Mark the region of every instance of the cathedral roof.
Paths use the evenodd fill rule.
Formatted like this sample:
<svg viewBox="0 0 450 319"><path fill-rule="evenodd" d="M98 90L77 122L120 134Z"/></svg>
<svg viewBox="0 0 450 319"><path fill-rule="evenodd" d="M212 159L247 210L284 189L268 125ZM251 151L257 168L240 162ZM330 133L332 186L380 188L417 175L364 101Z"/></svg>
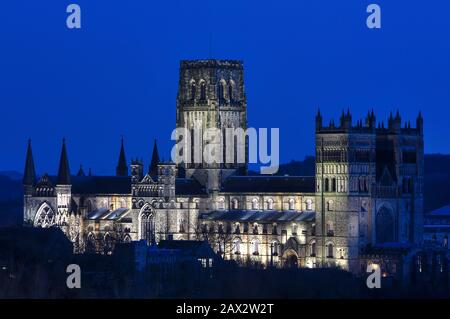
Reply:
<svg viewBox="0 0 450 319"><path fill-rule="evenodd" d="M127 195L131 194L131 176L71 176L72 189L72 193L78 195L96 195L119 194ZM205 195L206 191L205 190L198 181L192 178L176 178L176 195ZM49 176L48 178L54 186L57 181L57 176Z"/></svg>
<svg viewBox="0 0 450 319"><path fill-rule="evenodd" d="M230 176L225 182L222 187L222 192L235 192L258 193L267 193L288 192L311 193L315 193L315 177L289 176Z"/></svg>
<svg viewBox="0 0 450 319"><path fill-rule="evenodd" d="M95 195L118 194L122 194L124 195L131 194L131 177L127 176L72 176L70 177L72 188L72 193L79 195ZM49 179L53 185L57 184L57 176L50 176Z"/></svg>
<svg viewBox="0 0 450 319"><path fill-rule="evenodd" d="M263 223L274 222L290 222L313 221L315 218L315 212L302 212L280 211L256 211L236 210L231 211L215 211L208 213L201 214L199 218L202 220L225 221L240 222L259 222Z"/></svg>
<svg viewBox="0 0 450 319"><path fill-rule="evenodd" d="M72 193L77 194L131 194L131 177L127 176L72 176Z"/></svg>
<svg viewBox="0 0 450 319"><path fill-rule="evenodd" d="M196 179L190 178L176 178L175 185L175 191L176 195L205 195L206 193L205 189Z"/></svg>
<svg viewBox="0 0 450 319"><path fill-rule="evenodd" d="M129 209L125 208L120 208L112 211L108 209L104 208L100 208L88 213L87 218L87 219L96 220L100 219L105 220L115 220L126 215L129 211Z"/></svg>

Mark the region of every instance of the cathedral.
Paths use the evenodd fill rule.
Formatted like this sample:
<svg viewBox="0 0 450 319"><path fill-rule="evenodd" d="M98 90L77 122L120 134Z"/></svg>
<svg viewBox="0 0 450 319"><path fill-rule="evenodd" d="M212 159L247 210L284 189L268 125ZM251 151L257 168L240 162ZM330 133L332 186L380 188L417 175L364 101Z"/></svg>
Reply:
<svg viewBox="0 0 450 319"><path fill-rule="evenodd" d="M127 163L123 139L115 176L98 176L79 170L77 174L71 173L64 139L57 175L36 175L31 145L29 141L24 174L24 224L33 227L60 227L72 242L76 253L112 254L116 243L144 240L150 245L163 240L207 240L215 251L227 260L234 260L243 265L255 264L264 267L338 267L356 273L365 272L367 265L373 262L381 265L384 274L407 272L408 263L422 243L424 146L423 141L423 119L419 113L414 128L409 121L402 126L400 114L390 115L387 124L378 123L372 109L363 120L353 122L350 111L343 112L338 122L325 125L319 110L315 119L315 176L247 175L247 163L176 163L160 161L155 140L150 167L144 167L143 162L135 158ZM181 61L178 91L176 102L176 126L191 130L197 128L247 128L247 104L244 82L244 69L241 61L226 60Z"/></svg>

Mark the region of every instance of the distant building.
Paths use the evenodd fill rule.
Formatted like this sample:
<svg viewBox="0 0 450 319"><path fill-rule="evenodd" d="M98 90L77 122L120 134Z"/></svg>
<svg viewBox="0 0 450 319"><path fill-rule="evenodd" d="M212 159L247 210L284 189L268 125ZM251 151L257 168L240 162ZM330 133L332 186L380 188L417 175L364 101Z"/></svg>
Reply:
<svg viewBox="0 0 450 319"><path fill-rule="evenodd" d="M66 267L71 264L73 247L70 241L61 230L55 227L50 229L13 227L0 229L0 298L65 298L74 297L75 293L69 290L65 284L67 278Z"/></svg>
<svg viewBox="0 0 450 319"><path fill-rule="evenodd" d="M424 228L424 242L429 245L437 246L449 249L448 248L448 241L450 234L450 204L449 206L445 206L435 210L425 215Z"/></svg>
<svg viewBox="0 0 450 319"><path fill-rule="evenodd" d="M215 266L219 259L212 249L208 242L204 241L193 241L191 240L187 241L163 240L158 245L158 250L168 251L175 252L178 260L185 262L200 263L203 268L211 268ZM150 252L150 257L152 254Z"/></svg>
<svg viewBox="0 0 450 319"><path fill-rule="evenodd" d="M77 175L71 175L65 141L63 141L58 175L36 177L31 145L28 146L24 178L24 224L36 227L56 226L62 229L73 243L76 252L92 252L110 254L117 243L145 240L148 244L159 243L164 247L171 240L207 240L213 249L225 259L245 263L249 261L265 266L290 267L339 267L358 273L364 270L379 247L389 245L394 252L396 246L401 252L398 258L388 258L395 264L397 259L411 260L422 242L423 217L423 117L419 114L414 128L409 121L403 124L399 113L390 116L386 125L377 121L373 111L369 112L364 121L353 122L351 113L343 112L339 122L324 125L320 111L316 117L316 159L315 176L246 176L247 163L211 164L206 162L177 164L160 162L156 142L148 170L138 158L127 163L123 139L115 176L95 176L80 169ZM191 130L198 128L247 128L247 102L244 83L244 70L242 62L225 60L181 61L176 110L176 126ZM408 262L401 265L407 274ZM391 265L389 269L398 269L399 265ZM249 152L245 146L246 160Z"/></svg>

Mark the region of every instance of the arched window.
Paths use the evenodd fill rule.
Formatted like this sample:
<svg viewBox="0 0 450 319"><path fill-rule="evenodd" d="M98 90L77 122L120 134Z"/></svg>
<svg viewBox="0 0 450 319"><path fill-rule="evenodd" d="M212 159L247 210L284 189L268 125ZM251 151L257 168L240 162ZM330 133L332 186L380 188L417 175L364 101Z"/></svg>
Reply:
<svg viewBox="0 0 450 319"><path fill-rule="evenodd" d="M52 208L46 203L43 203L36 214L34 222L34 227L38 227L47 228L53 226L55 223L55 216L56 216Z"/></svg>
<svg viewBox="0 0 450 319"><path fill-rule="evenodd" d="M206 101L206 84L203 80L200 85L200 100L204 101L205 99Z"/></svg>
<svg viewBox="0 0 450 319"><path fill-rule="evenodd" d="M235 238L233 241L233 253L236 254L240 254L241 252L241 240L239 238Z"/></svg>
<svg viewBox="0 0 450 319"><path fill-rule="evenodd" d="M443 247L448 248L448 237L446 234L443 239Z"/></svg>
<svg viewBox="0 0 450 319"><path fill-rule="evenodd" d="M129 234L125 234L123 238L123 242L125 243L129 243L131 242L131 238Z"/></svg>
<svg viewBox="0 0 450 319"><path fill-rule="evenodd" d="M235 232L236 234L240 234L240 225L241 224L237 223L235 225Z"/></svg>
<svg viewBox="0 0 450 319"><path fill-rule="evenodd" d="M104 244L103 248L104 254L111 255L113 250L114 245L114 241L112 237L109 233L106 233L104 237Z"/></svg>
<svg viewBox="0 0 450 319"><path fill-rule="evenodd" d="M272 234L277 235L278 235L278 232L277 225L275 222L272 226Z"/></svg>
<svg viewBox="0 0 450 319"><path fill-rule="evenodd" d="M224 198L219 198L217 202L217 207L219 210L223 210L225 209L225 205Z"/></svg>
<svg viewBox="0 0 450 319"><path fill-rule="evenodd" d="M87 213L93 212L92 211L93 209L91 200L87 200L87 204L86 205L87 209Z"/></svg>
<svg viewBox="0 0 450 319"><path fill-rule="evenodd" d="M223 80L218 83L218 96L219 102L223 102L225 99L225 85Z"/></svg>
<svg viewBox="0 0 450 319"><path fill-rule="evenodd" d="M292 235L295 236L297 235L298 227L298 225L294 223L293 223L291 227Z"/></svg>
<svg viewBox="0 0 450 319"><path fill-rule="evenodd" d="M377 212L376 218L376 242L379 243L394 242L394 224L393 215L389 209L384 206Z"/></svg>
<svg viewBox="0 0 450 319"><path fill-rule="evenodd" d="M336 178L332 178L332 184L331 187L332 185L331 189L332 187L332 192L336 192Z"/></svg>
<svg viewBox="0 0 450 319"><path fill-rule="evenodd" d="M252 201L252 209L255 210L259 210L259 200L257 198L253 198Z"/></svg>
<svg viewBox="0 0 450 319"><path fill-rule="evenodd" d="M235 210L239 209L239 203L238 199L234 198L232 201L232 208Z"/></svg>
<svg viewBox="0 0 450 319"><path fill-rule="evenodd" d="M148 244L151 244L155 242L155 229L154 216L149 205L146 205L142 211L141 210L140 219L140 238L146 240Z"/></svg>
<svg viewBox="0 0 450 319"><path fill-rule="evenodd" d="M269 210L273 210L273 202L274 202L272 198L268 198L270 199L267 199L267 209Z"/></svg>
<svg viewBox="0 0 450 319"><path fill-rule="evenodd" d="M329 192L330 187L329 186L329 179L327 178L325 178L324 184L325 182L325 186L324 189L325 187L325 192Z"/></svg>
<svg viewBox="0 0 450 319"><path fill-rule="evenodd" d="M280 246L278 241L277 240L273 240L271 243L271 247L272 255L274 256L278 256L280 253Z"/></svg>
<svg viewBox="0 0 450 319"><path fill-rule="evenodd" d="M252 254L255 255L259 255L259 240L257 239L253 239L251 242L251 246Z"/></svg>
<svg viewBox="0 0 450 319"><path fill-rule="evenodd" d="M327 203L327 210L329 211L333 211L334 209L334 202L331 200L330 199Z"/></svg>
<svg viewBox="0 0 450 319"><path fill-rule="evenodd" d="M327 244L327 258L333 258L334 256L334 247L332 243L328 243L330 244Z"/></svg>
<svg viewBox="0 0 450 319"><path fill-rule="evenodd" d="M120 201L120 208L126 208L126 200L123 198L121 198Z"/></svg>
<svg viewBox="0 0 450 319"><path fill-rule="evenodd" d="M311 199L307 199L306 202L306 210L310 211L311 209L312 211L312 201Z"/></svg>
<svg viewBox="0 0 450 319"><path fill-rule="evenodd" d="M294 210L295 208L295 203L294 199L290 198L292 199L289 199L288 206L289 204L289 210Z"/></svg>
<svg viewBox="0 0 450 319"><path fill-rule="evenodd" d="M230 81L230 83L228 87L228 96L231 103L234 99L234 82L232 81Z"/></svg>
<svg viewBox="0 0 450 319"><path fill-rule="evenodd" d="M215 247L216 252L222 255L225 253L225 240L218 240L220 241L216 242L215 246L216 248Z"/></svg>
<svg viewBox="0 0 450 319"><path fill-rule="evenodd" d="M310 246L310 255L311 257L315 257L316 255L316 243L317 242L313 241Z"/></svg>
<svg viewBox="0 0 450 319"><path fill-rule="evenodd" d="M191 96L191 100L195 100L196 96L196 83L193 81L191 84L191 93L190 91Z"/></svg>
<svg viewBox="0 0 450 319"><path fill-rule="evenodd" d="M334 236L334 232L333 223L330 221L329 220L326 224L326 230L327 236Z"/></svg>
<svg viewBox="0 0 450 319"><path fill-rule="evenodd" d="M93 233L89 233L86 240L85 248L85 252L88 253L95 253L96 251L96 241L95 236Z"/></svg>
<svg viewBox="0 0 450 319"><path fill-rule="evenodd" d="M180 219L179 222L179 232L181 233L185 233L186 229L186 223L184 219Z"/></svg>

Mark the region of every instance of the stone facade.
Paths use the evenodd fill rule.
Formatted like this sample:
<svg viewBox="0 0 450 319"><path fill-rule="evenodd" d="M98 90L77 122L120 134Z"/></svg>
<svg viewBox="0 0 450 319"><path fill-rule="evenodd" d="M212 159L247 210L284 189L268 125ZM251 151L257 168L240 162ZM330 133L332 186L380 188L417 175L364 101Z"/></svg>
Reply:
<svg viewBox="0 0 450 319"><path fill-rule="evenodd" d="M115 176L94 176L90 173L86 176L81 168L77 175L70 175L66 146L63 141L60 165L57 176L42 175L37 179L30 144L28 148L24 180L24 224L36 227L61 227L74 244L76 252L112 253L115 243L145 239L149 244L163 240L208 240L212 247L226 259L232 259L244 264L254 264L297 267L340 267L357 273L369 261L372 247L401 246L404 253L406 245L410 251L421 245L422 237L423 193L423 121L420 114L414 129L408 122L402 129L399 114L390 117L387 128L382 125L377 127L374 112L369 112L364 124L360 121L353 125L350 111L342 114L339 125L323 126L320 111L316 118L316 175L307 177L293 176L247 176L247 163L213 164L204 162L176 164L159 162L156 142L150 167L145 169L141 160L132 159L129 176L123 141ZM181 62L176 114L176 125L190 130L196 128L247 128L247 104L244 85L243 65L240 61L201 60ZM247 160L247 147L245 143L245 155Z"/></svg>

